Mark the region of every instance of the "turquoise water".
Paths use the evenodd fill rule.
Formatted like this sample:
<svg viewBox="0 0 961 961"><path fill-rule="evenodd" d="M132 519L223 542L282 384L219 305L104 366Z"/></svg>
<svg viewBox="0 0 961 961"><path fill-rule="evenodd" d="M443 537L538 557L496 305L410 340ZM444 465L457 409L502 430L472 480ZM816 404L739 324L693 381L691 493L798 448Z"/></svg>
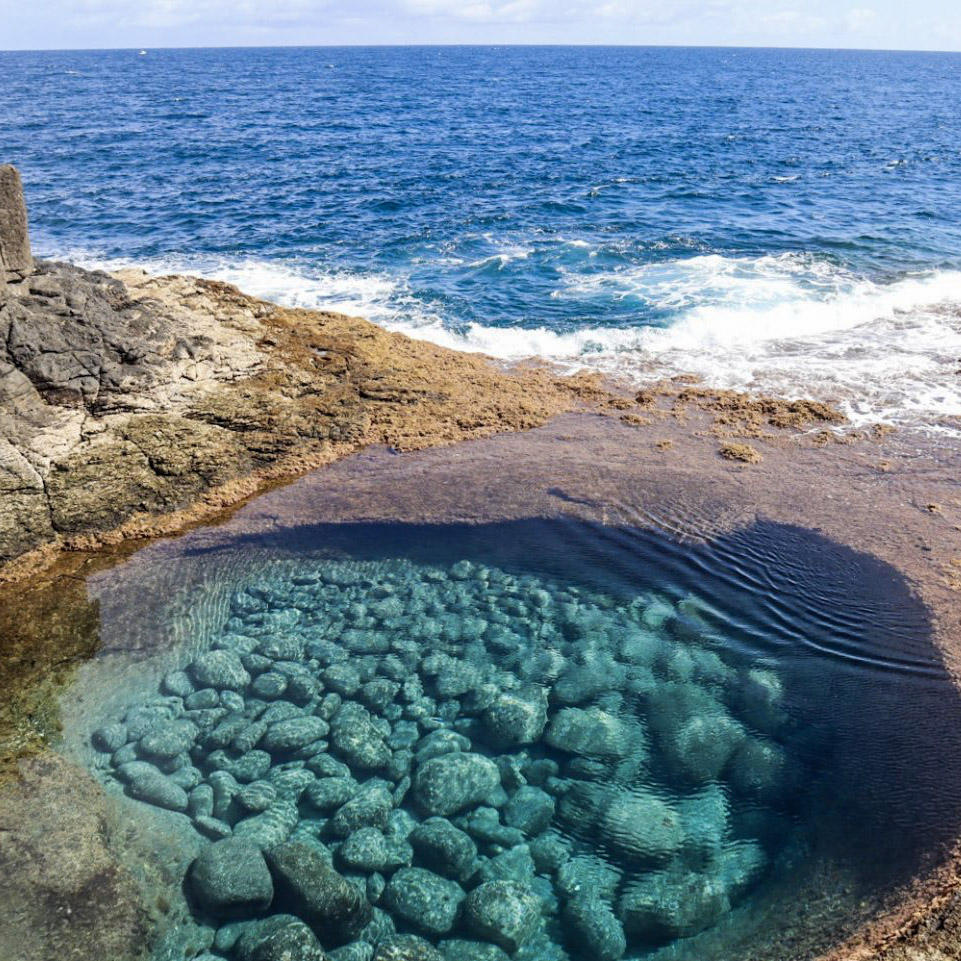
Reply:
<svg viewBox="0 0 961 961"><path fill-rule="evenodd" d="M931 424L961 411L955 367L961 344L957 306L961 263L961 163L956 134L961 117L961 55L894 52L637 48L426 48L422 47L48 52L0 53L0 158L23 169L38 253L96 264L136 263L155 271L192 271L234 282L249 292L288 303L345 310L424 338L509 358L537 354L619 373L639 383L677 372L699 374L716 384L834 399L856 418Z"/></svg>
<svg viewBox="0 0 961 961"><path fill-rule="evenodd" d="M404 935L452 960L750 957L777 948L781 928L800 925L798 957L811 957L849 926L880 908L888 892L934 861L960 824L957 777L938 759L950 755L961 730L957 697L930 645L925 611L884 565L804 531L767 524L706 544L681 544L652 533L555 520L486 525L318 525L265 536L238 536L214 551L187 541L180 563L204 567L208 593L180 599L182 651L96 723L94 768L111 788L193 829L200 860L184 872L193 943L199 939L218 958L276 957L255 952L289 938L338 960L368 958ZM175 932L158 936L157 958L182 957ZM799 901L826 897L817 880L829 865L827 905L798 912ZM216 859L242 865L239 895Z"/></svg>

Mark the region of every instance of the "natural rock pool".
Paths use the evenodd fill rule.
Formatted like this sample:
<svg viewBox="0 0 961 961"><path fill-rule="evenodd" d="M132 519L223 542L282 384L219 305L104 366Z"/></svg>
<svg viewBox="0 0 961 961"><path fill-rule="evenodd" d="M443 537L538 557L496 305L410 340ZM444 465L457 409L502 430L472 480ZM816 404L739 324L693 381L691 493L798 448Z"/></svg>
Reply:
<svg viewBox="0 0 961 961"><path fill-rule="evenodd" d="M957 749L961 709L931 644L927 614L892 568L804 530L766 523L704 543L680 542L659 533L567 520L530 519L488 524L321 524L185 547L172 563L145 563L123 582L97 587L109 655L87 666L67 715L68 745L156 842L157 867L143 873L183 894L156 923L153 957L277 961L288 958L354 961L553 959L814 957L883 909L893 892L939 858L958 832L961 799L957 775L939 759Z"/></svg>

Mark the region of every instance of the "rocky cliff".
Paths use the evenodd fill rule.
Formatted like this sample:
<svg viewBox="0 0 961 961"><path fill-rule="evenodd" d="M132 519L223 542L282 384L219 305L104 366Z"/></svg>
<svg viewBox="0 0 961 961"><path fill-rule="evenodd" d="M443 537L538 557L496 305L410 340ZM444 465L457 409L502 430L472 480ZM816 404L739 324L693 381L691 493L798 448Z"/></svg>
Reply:
<svg viewBox="0 0 961 961"><path fill-rule="evenodd" d="M542 368L505 373L483 357L453 352L387 332L359 318L312 311L283 309L248 297L226 285L184 277L154 278L135 270L116 276L31 259L20 179L11 166L0 168L0 246L5 264L0 292L0 569L11 575L64 546L85 546L111 536L159 533L233 504L278 476L300 472L369 443L385 443L404 450L533 426L582 399L602 396L588 379L557 378Z"/></svg>

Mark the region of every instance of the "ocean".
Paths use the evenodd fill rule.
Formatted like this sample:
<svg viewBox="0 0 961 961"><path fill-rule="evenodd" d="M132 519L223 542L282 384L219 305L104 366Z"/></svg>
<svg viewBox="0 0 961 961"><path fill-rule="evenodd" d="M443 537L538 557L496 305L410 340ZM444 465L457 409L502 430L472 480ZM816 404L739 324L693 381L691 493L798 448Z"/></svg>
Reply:
<svg viewBox="0 0 961 961"><path fill-rule="evenodd" d="M961 54L688 48L413 47L238 49L0 53L0 160L20 166L28 195L36 254L103 267L131 266L216 277L281 303L347 311L416 337L513 361L531 355L617 374L638 385L678 374L696 374L710 385L811 397L838 403L858 425L884 421L942 431L961 430Z"/></svg>

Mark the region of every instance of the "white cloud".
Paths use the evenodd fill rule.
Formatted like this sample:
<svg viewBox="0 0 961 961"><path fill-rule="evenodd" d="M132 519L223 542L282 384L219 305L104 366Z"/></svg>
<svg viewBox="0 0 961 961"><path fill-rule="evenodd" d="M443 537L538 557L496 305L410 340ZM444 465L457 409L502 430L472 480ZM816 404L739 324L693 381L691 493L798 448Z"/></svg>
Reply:
<svg viewBox="0 0 961 961"><path fill-rule="evenodd" d="M875 10L870 8L852 8L848 13L845 19L848 29L852 31L860 31L871 25L875 20L877 15Z"/></svg>

